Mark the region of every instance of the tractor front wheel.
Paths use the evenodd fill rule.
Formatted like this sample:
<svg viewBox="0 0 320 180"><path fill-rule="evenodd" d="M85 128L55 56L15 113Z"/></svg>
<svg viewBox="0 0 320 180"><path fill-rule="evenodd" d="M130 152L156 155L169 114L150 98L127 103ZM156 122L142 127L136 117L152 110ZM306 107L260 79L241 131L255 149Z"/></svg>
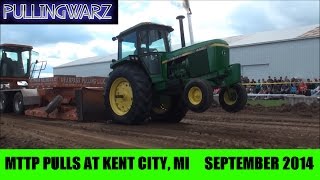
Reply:
<svg viewBox="0 0 320 180"><path fill-rule="evenodd" d="M13 109L15 114L23 114L24 112L24 107L23 96L21 92L17 92L14 96L13 103Z"/></svg>
<svg viewBox="0 0 320 180"><path fill-rule="evenodd" d="M107 111L111 113L112 118L114 122L120 123L131 124L139 124L145 121L150 116L151 104L151 97L152 93L151 88L151 82L147 75L138 65L132 64L127 64L118 67L112 71L108 79L105 90L105 104Z"/></svg>
<svg viewBox="0 0 320 180"><path fill-rule="evenodd" d="M12 105L12 101L9 100L11 99L7 96L9 95L3 92L0 92L0 113L5 113L10 112Z"/></svg>
<svg viewBox="0 0 320 180"><path fill-rule="evenodd" d="M222 108L228 112L237 112L243 109L247 102L247 95L246 90L243 86L238 84L234 84L233 86L227 87L222 88L219 94L219 102Z"/></svg>
<svg viewBox="0 0 320 180"><path fill-rule="evenodd" d="M184 100L188 107L188 108L194 112L200 113L205 111L212 105L213 99L213 90L210 85L206 80L198 79L194 79L189 81L185 87L184 94Z"/></svg>

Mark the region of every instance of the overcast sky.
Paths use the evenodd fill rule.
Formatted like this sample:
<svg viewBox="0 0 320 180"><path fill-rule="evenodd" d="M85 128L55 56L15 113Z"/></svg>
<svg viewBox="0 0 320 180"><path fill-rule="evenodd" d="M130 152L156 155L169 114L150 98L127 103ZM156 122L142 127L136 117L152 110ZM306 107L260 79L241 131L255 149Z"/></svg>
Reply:
<svg viewBox="0 0 320 180"><path fill-rule="evenodd" d="M112 37L118 35L118 33L140 22L151 21L172 26L175 30L172 35L172 44L180 44L179 28L176 16L182 14L186 16L186 11L182 8L181 1L168 0L166 1L129 1L119 0L119 25L1 25L1 43L17 43L33 45L36 51L40 52L42 58L48 61L49 66L57 66L77 59L82 58L113 53L117 52L117 44L111 40ZM195 42L217 38L221 38L264 31L274 30L315 24L319 24L319 1L250 1L200 1L190 0L190 4L192 12L192 20ZM186 18L185 20L185 31L186 41L189 42L189 36ZM50 73L53 69L49 67L46 72Z"/></svg>

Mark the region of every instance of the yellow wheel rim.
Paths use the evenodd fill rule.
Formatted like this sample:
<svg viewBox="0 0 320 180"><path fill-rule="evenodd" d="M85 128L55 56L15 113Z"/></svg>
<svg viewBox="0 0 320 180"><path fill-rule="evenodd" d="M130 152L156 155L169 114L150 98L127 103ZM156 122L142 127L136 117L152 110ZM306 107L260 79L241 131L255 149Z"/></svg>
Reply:
<svg viewBox="0 0 320 180"><path fill-rule="evenodd" d="M128 80L122 77L115 79L111 86L109 96L110 105L114 113L115 113L120 116L122 116L126 114L130 111L132 105L133 99L133 94L131 86Z"/></svg>
<svg viewBox="0 0 320 180"><path fill-rule="evenodd" d="M224 102L228 105L232 105L236 103L237 99L237 93L235 89L231 89L231 88L227 90L224 92Z"/></svg>
<svg viewBox="0 0 320 180"><path fill-rule="evenodd" d="M202 100L202 92L199 87L194 87L190 88L190 89L188 93L188 98L190 103L194 105L196 105L200 104L200 103Z"/></svg>

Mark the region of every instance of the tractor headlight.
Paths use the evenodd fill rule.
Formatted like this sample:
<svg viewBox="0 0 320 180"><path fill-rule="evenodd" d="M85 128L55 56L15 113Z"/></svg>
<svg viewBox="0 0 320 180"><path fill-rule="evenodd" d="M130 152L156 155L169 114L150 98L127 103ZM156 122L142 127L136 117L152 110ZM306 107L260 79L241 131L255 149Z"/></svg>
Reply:
<svg viewBox="0 0 320 180"><path fill-rule="evenodd" d="M28 86L28 82L26 81L17 81L17 85L20 86Z"/></svg>
<svg viewBox="0 0 320 180"><path fill-rule="evenodd" d="M0 84L0 89L10 89L10 84L8 83L4 83L6 84Z"/></svg>

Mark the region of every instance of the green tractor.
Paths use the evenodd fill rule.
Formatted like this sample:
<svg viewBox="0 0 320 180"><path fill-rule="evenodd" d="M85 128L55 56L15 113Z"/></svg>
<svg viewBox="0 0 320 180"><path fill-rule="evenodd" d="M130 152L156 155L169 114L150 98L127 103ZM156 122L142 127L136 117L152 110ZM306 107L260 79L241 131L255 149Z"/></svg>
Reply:
<svg viewBox="0 0 320 180"><path fill-rule="evenodd" d="M117 36L111 39L118 40L118 60L112 60L111 68L113 69L107 80L105 90L105 105L115 122L130 124L138 124L148 120L159 120L174 123L180 122L189 110L199 113L206 111L211 105L213 100L213 88L220 88L219 98L219 102L222 108L229 112L236 112L243 109L247 101L247 94L243 86L239 85L240 79L240 64L229 64L229 46L224 40L216 39L207 41L184 47L184 38L183 31L180 25L182 48L171 52L170 34L174 29L169 26L148 22L138 24L122 32Z"/></svg>

